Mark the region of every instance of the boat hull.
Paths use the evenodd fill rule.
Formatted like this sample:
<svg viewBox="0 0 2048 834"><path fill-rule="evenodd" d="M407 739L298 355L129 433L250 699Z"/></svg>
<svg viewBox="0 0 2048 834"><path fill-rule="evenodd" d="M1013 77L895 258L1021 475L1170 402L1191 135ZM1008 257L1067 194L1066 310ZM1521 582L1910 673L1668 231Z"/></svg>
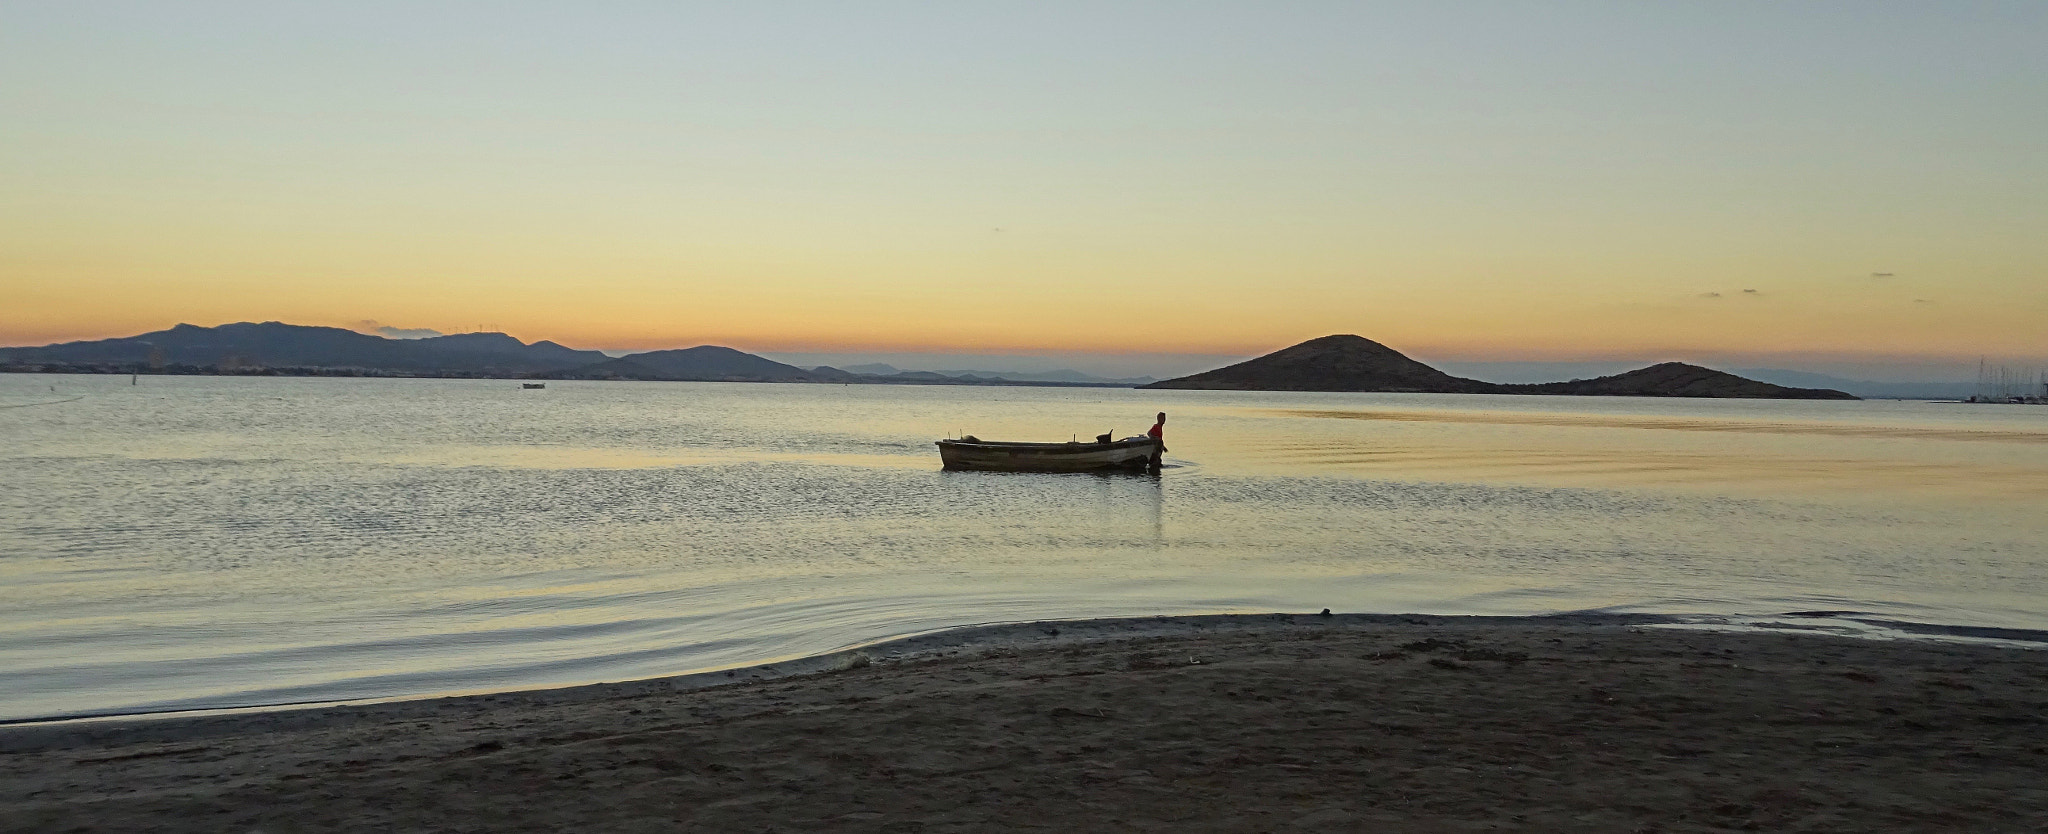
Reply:
<svg viewBox="0 0 2048 834"><path fill-rule="evenodd" d="M1103 443L1022 443L942 440L937 442L944 467L951 470L1012 471L1023 472L1082 472L1125 469L1136 470L1145 468L1160 447L1160 442L1150 437Z"/></svg>

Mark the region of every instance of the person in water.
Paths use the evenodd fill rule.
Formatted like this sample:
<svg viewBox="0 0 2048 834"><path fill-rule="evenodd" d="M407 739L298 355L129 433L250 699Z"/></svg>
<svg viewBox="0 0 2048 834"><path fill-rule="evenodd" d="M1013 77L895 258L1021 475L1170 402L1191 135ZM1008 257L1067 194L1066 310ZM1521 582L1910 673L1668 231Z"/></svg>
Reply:
<svg viewBox="0 0 2048 834"><path fill-rule="evenodd" d="M1147 436L1159 441L1159 446L1153 451L1148 466L1155 471L1161 467L1163 454L1166 450L1163 441L1164 424L1166 420L1166 415L1163 411L1157 414L1155 424L1146 432Z"/></svg>

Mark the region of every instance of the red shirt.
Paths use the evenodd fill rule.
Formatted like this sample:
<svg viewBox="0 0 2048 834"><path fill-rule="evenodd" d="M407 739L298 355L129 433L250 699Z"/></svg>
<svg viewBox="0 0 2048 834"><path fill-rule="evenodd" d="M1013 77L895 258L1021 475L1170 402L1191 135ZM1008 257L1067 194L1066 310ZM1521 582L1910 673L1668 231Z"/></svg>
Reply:
<svg viewBox="0 0 2048 834"><path fill-rule="evenodd" d="M1148 431L1147 435L1155 439L1159 439L1163 441L1163 423L1153 425Z"/></svg>

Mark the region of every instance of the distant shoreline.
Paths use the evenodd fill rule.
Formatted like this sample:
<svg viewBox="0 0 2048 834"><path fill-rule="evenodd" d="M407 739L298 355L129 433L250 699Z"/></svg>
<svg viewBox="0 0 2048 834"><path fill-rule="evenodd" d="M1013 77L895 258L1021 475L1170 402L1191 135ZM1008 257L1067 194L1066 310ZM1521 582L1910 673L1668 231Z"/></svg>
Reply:
<svg viewBox="0 0 2048 834"><path fill-rule="evenodd" d="M501 374L471 371L419 372L360 368L320 368L314 367L222 369L216 367L174 366L147 368L120 365L54 366L0 364L0 373L105 376L131 375L142 376L278 377L501 380L514 381L645 382L716 382L839 385L880 385L1086 388L1136 388L1132 383L1017 380L964 380L892 379L828 380L718 379L661 379L601 378L565 380L561 376L541 373L527 374Z"/></svg>
<svg viewBox="0 0 2048 834"><path fill-rule="evenodd" d="M1688 363L1668 361L1613 375L1557 382L1503 384L1453 376L1384 345L1354 334L1338 334L1313 339L1223 368L1146 384L1146 389L1295 391L1663 397L1735 399L1857 400L1861 398L1839 390L1782 386Z"/></svg>
<svg viewBox="0 0 2048 834"><path fill-rule="evenodd" d="M177 366L136 370L127 366L72 366L58 367L0 364L0 373L93 376L170 376L327 378L430 379L605 382L704 382L972 387L1095 388L1143 390L1202 390L1250 393L1443 393L1439 392L1368 392L1223 389L1161 389L1135 383L1013 380L984 380L870 379L856 381L737 379L665 380L626 379L566 379L547 374L509 375L454 371L438 373L408 372L353 368L259 368L231 370ZM1551 396L1595 397L1635 396L1656 399L1728 399L1720 397L1673 394L1547 394ZM1890 401L1961 402L1931 397L1873 396L1860 399ZM1482 394L1529 396L1527 392L1474 392Z"/></svg>
<svg viewBox="0 0 2048 834"><path fill-rule="evenodd" d="M1341 614L1321 615L1297 613L1164 615L1028 621L947 627L795 658L624 681L341 700L322 700L149 711L114 711L68 715L0 719L0 734L16 728L80 725L110 721L172 721L228 719L235 716L346 708L396 708L408 703L515 695L553 701L704 689L732 684L807 676L879 661L896 662L930 659L957 654L1062 646L1107 640L1187 638L1219 634L1256 634L1305 628L1334 629L1439 626L1498 628L1644 628L1704 629L1727 634L1798 633L1874 642L1981 643L2048 653L2048 630L1930 624L1856 617L1854 612L1788 612L1766 618L1642 613L1570 613L1527 615Z"/></svg>

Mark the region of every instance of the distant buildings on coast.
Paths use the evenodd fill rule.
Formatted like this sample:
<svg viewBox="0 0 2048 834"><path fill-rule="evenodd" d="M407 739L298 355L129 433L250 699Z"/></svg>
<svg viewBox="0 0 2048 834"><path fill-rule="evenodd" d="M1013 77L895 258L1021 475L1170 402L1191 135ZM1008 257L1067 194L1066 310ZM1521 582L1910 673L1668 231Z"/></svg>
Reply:
<svg viewBox="0 0 2048 834"><path fill-rule="evenodd" d="M1968 398L1966 402L2048 404L2048 371L2038 368L2012 368L2004 365L1992 366L1980 359L1977 392Z"/></svg>

